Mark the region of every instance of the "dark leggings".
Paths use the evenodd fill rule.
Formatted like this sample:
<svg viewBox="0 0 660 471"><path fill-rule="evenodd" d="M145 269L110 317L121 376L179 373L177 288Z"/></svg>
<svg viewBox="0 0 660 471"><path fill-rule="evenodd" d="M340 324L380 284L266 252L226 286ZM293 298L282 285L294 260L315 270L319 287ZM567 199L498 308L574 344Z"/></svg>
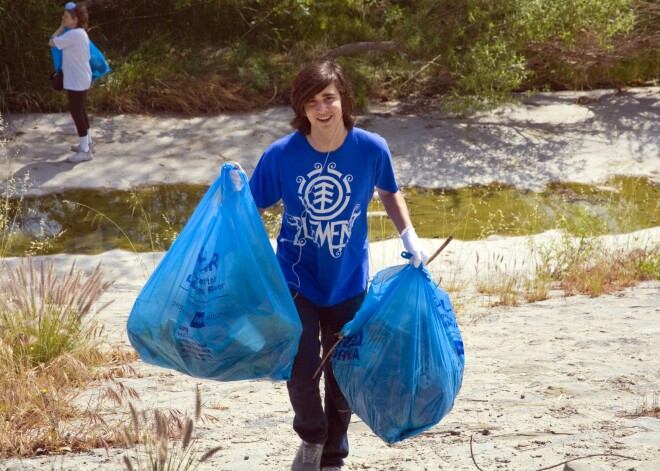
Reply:
<svg viewBox="0 0 660 471"><path fill-rule="evenodd" d="M87 135L90 127L86 103L87 90L80 91L68 90L67 91L71 115L75 124L79 138Z"/></svg>

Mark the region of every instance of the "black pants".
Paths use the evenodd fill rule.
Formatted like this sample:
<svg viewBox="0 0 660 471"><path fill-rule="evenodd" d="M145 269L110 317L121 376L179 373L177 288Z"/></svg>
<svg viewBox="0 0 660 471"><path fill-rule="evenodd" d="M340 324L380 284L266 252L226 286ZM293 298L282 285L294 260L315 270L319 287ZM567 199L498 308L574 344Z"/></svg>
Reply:
<svg viewBox="0 0 660 471"><path fill-rule="evenodd" d="M290 399L295 414L293 428L302 439L308 442L325 445L320 466L341 466L349 451L347 433L352 412L338 385L333 372L331 358L324 366L323 373L325 380L325 398L322 402L319 385L320 375L311 379L321 362L320 355L321 346L325 354L336 342L335 334L341 331L344 325L353 319L362 304L366 292L335 305L327 307L318 306L298 293L294 299L303 327L298 352L294 360L291 377L287 384ZM322 335L319 341L319 329Z"/></svg>
<svg viewBox="0 0 660 471"><path fill-rule="evenodd" d="M86 102L87 90L79 91L67 90L70 112L77 130L78 136L81 137L87 136L90 127Z"/></svg>

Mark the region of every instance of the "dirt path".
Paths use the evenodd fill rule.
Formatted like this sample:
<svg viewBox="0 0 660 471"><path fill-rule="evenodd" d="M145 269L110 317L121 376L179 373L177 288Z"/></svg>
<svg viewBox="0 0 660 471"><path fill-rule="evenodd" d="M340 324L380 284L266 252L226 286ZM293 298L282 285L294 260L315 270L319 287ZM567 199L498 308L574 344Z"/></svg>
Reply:
<svg viewBox="0 0 660 471"><path fill-rule="evenodd" d="M660 417L638 414L657 406L660 389L660 283L655 282L612 295L593 298L578 296L565 298L556 292L550 300L518 307L486 308L482 302L470 301L468 293L453 302L461 303L458 317L467 352L463 386L452 411L439 425L420 435L388 447L355 415L350 430L351 453L344 469L384 471L475 470L470 451L471 439L475 459L482 470L533 470L573 458L596 454L618 454L638 459L592 457L584 461L598 467L589 469L650 471L660 469ZM194 385L200 384L205 412L218 420L198 428L199 440L196 448L202 452L219 445L223 447L200 471L264 471L287 470L299 441L291 429L292 415L284 382L248 381L225 383L190 378L182 374L136 362L137 376L119 380L140 393L139 407L193 412ZM116 281L108 296L115 301L102 316L109 342L128 346L124 323L139 291L162 254L137 255L116 250L97 256L75 256L78 267L88 270L102 260L106 275ZM88 471L122 469L122 450L97 451L80 455L2 462L2 470L65 470ZM456 243L435 268L437 278L479 253L521 251L520 240L511 239ZM372 254L395 254L394 241L374 244ZM62 255L54 257L60 269L67 269L74 257ZM386 267L393 259L378 255L378 263ZM112 417L118 410L110 408L102 412ZM656 229L650 235L660 237Z"/></svg>
<svg viewBox="0 0 660 471"><path fill-rule="evenodd" d="M534 95L518 106L511 106L465 119L452 117L433 108L421 110L394 103L382 105L358 117L358 125L386 137L390 146L398 179L401 185L434 188L450 188L495 182L536 189L556 180L599 184L611 176L620 174L646 176L660 181L660 86L617 92L613 91L571 92ZM249 176L262 153L273 140L290 132L290 108L273 108L257 114L229 114L184 118L168 116L92 116L92 126L97 152L93 161L73 165L65 162L75 135L70 116L66 114L9 115L8 126L10 171L17 180L29 174L32 193L49 193L64 188L93 187L123 188L143 186L162 182L209 184L218 176L221 163L239 161Z"/></svg>

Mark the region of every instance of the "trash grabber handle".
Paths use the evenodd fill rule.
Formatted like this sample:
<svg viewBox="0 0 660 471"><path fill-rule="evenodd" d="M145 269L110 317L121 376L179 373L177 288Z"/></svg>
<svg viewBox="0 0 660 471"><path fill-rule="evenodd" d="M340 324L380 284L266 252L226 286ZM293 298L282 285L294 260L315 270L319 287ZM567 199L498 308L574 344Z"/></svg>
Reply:
<svg viewBox="0 0 660 471"><path fill-rule="evenodd" d="M436 251L428 260L426 263L427 266L442 252L451 241L454 237L450 235Z"/></svg>

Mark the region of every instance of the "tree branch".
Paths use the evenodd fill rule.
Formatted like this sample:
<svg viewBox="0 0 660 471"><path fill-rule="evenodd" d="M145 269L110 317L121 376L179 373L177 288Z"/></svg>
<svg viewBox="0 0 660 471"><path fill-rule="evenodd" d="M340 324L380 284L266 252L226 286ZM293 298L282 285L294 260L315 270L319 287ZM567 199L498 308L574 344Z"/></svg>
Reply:
<svg viewBox="0 0 660 471"><path fill-rule="evenodd" d="M370 51L383 51L396 50L400 49L400 44L396 41L373 41L371 42L359 42L347 44L331 50L321 57L321 59L333 59L337 57L343 56L356 53L360 53Z"/></svg>

